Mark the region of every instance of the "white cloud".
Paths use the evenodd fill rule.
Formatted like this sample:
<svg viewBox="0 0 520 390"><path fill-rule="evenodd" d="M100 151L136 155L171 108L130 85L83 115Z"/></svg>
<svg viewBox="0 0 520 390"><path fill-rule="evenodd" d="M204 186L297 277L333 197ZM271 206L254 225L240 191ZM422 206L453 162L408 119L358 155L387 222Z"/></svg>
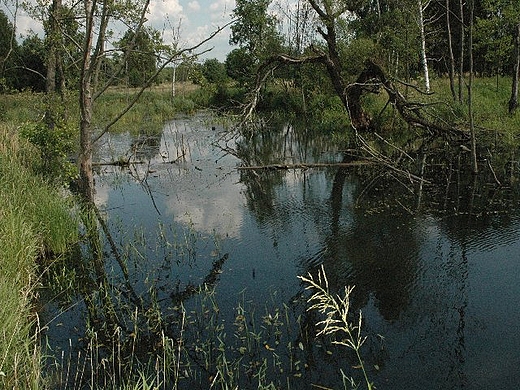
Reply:
<svg viewBox="0 0 520 390"><path fill-rule="evenodd" d="M179 20L183 20L187 19L183 11L183 7L178 0L156 0L150 2L148 19L150 23L159 30L176 28Z"/></svg>
<svg viewBox="0 0 520 390"><path fill-rule="evenodd" d="M230 21L232 11L235 6L235 0L150 0L147 25L161 31L165 44L171 44L176 40L181 48L192 46L207 38L218 28ZM200 49L204 50L215 46L211 52L204 54L202 58L217 58L222 61L230 50L228 43L230 31L226 28ZM16 23L17 31L17 36L26 36L32 31L43 38L43 27L41 23L31 18L19 9ZM116 22L112 27L115 40L119 40L128 27ZM0 3L0 9L6 9L5 3ZM33 4L37 0L27 0ZM48 2L51 0L42 0Z"/></svg>
<svg viewBox="0 0 520 390"><path fill-rule="evenodd" d="M215 12L217 11L229 18L229 16L233 10L235 6L235 1L233 0L219 0L212 2L209 7L211 11Z"/></svg>
<svg viewBox="0 0 520 390"><path fill-rule="evenodd" d="M18 16L16 23L16 32L18 37L21 36L27 37L29 35L33 33L43 38L44 33L43 26L40 22L35 20L27 15L26 13L22 13L22 14Z"/></svg>
<svg viewBox="0 0 520 390"><path fill-rule="evenodd" d="M194 11L195 12L200 10L201 8L201 7L198 1L192 1L188 3L188 7L190 11Z"/></svg>
<svg viewBox="0 0 520 390"><path fill-rule="evenodd" d="M151 5L149 19L152 26L162 32L164 41L167 45L177 40L179 47L183 48L193 46L206 39L220 27L224 26L231 18L231 13L235 6L235 0L152 0ZM228 27L196 51L200 52L211 48L215 49L203 54L202 58L217 58L222 62L231 49L228 44L230 31Z"/></svg>

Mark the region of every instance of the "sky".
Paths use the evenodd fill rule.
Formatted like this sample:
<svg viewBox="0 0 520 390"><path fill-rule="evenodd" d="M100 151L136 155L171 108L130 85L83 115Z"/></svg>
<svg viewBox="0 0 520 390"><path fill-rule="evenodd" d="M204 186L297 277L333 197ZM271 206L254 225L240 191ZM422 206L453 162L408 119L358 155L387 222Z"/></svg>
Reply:
<svg viewBox="0 0 520 390"><path fill-rule="evenodd" d="M164 43L172 43L174 35L178 32L180 48L190 47L210 36L218 27L222 27L231 20L231 15L235 5L234 0L151 0L147 24L162 32ZM203 54L200 59L215 58L224 61L227 55L233 48L228 45L230 31L229 26L202 47L200 52L211 48L211 51ZM43 37L43 29L41 25L23 12L19 11L16 24L17 34L26 36L32 31ZM6 7L3 1L0 6L6 13L10 20L13 20L12 9Z"/></svg>
<svg viewBox="0 0 520 390"><path fill-rule="evenodd" d="M234 0L151 0L149 20L151 25L159 31L164 31L163 38L165 42L171 42L173 37L173 32L179 29L180 43L180 47L189 47L203 40L209 36L219 27L221 27L231 20L231 15L235 5ZM229 26L210 41L203 49L214 48L208 53L204 54L203 58L216 58L221 61L225 60L227 53L233 48L228 45L230 30Z"/></svg>

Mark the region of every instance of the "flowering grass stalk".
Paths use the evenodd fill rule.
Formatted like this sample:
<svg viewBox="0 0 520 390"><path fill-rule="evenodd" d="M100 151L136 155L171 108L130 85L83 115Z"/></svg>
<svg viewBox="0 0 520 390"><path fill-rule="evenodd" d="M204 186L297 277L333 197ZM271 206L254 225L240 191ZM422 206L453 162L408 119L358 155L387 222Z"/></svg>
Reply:
<svg viewBox="0 0 520 390"><path fill-rule="evenodd" d="M298 276L302 281L307 284L306 290L312 290L313 294L307 299L310 304L307 311L316 310L325 316L324 320L319 321L316 325L321 328L317 335L332 335L343 334L347 336L338 340L333 340L334 344L342 345L354 351L356 355L361 370L368 390L373 390L374 388L368 377L360 352L361 348L367 338L361 334L362 316L360 311L357 322L350 321L350 296L354 288L350 286L345 286L343 296L336 294L330 293L328 280L323 265L316 277L309 273L308 276Z"/></svg>

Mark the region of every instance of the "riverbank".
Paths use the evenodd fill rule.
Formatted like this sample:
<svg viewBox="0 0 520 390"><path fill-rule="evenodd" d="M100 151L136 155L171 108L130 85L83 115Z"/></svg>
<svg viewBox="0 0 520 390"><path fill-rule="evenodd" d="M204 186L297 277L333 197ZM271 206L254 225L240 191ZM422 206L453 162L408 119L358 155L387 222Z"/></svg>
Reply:
<svg viewBox="0 0 520 390"><path fill-rule="evenodd" d="M39 329L45 324L40 324L34 306L36 301L41 269L45 269L50 261L58 261L66 252L69 245L77 241L78 223L71 211L71 206L58 190L48 185L31 171L31 165L35 163L38 155L27 143L21 141L9 126L2 124L0 130L0 303L0 387L4 389L42 389L41 362L41 354L38 338Z"/></svg>

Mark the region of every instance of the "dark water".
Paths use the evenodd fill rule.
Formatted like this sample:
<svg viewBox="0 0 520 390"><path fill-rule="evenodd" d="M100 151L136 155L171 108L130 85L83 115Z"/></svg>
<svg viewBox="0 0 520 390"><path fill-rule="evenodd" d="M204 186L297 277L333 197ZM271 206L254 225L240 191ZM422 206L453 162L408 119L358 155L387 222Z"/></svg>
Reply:
<svg viewBox="0 0 520 390"><path fill-rule="evenodd" d="M200 285L218 258L225 259L214 289L223 324L232 324L238 302L245 301L260 313L267 307L286 306L293 316L313 320L305 315L302 284L296 276L314 272L323 264L334 292L353 284L353 311L363 311L363 333L369 337L362 351L371 378L379 389L517 389L520 384L520 226L514 188L505 186L498 191L489 183L476 185L459 173L438 180L446 186L419 185L398 174L371 168L322 168L258 171L236 170L243 161L214 144L234 149L250 164L314 162L341 162L344 154L326 138L310 138L287 125L277 132L226 143L220 139L225 129L206 114L166 123L163 134L155 136L108 135L97 157L106 161L132 155L137 163L129 169L101 165L96 176L97 204L104 212L116 243L128 257L129 280L139 296L155 286L159 302L166 302L187 284ZM342 389L340 369L350 376L352 363L347 356L316 352L303 355L307 365L303 376L290 374L287 384L294 388L313 388L313 384ZM80 302L49 324L50 340L65 349L69 339L80 339L85 308ZM109 260L105 267L114 279L123 279L116 260Z"/></svg>

